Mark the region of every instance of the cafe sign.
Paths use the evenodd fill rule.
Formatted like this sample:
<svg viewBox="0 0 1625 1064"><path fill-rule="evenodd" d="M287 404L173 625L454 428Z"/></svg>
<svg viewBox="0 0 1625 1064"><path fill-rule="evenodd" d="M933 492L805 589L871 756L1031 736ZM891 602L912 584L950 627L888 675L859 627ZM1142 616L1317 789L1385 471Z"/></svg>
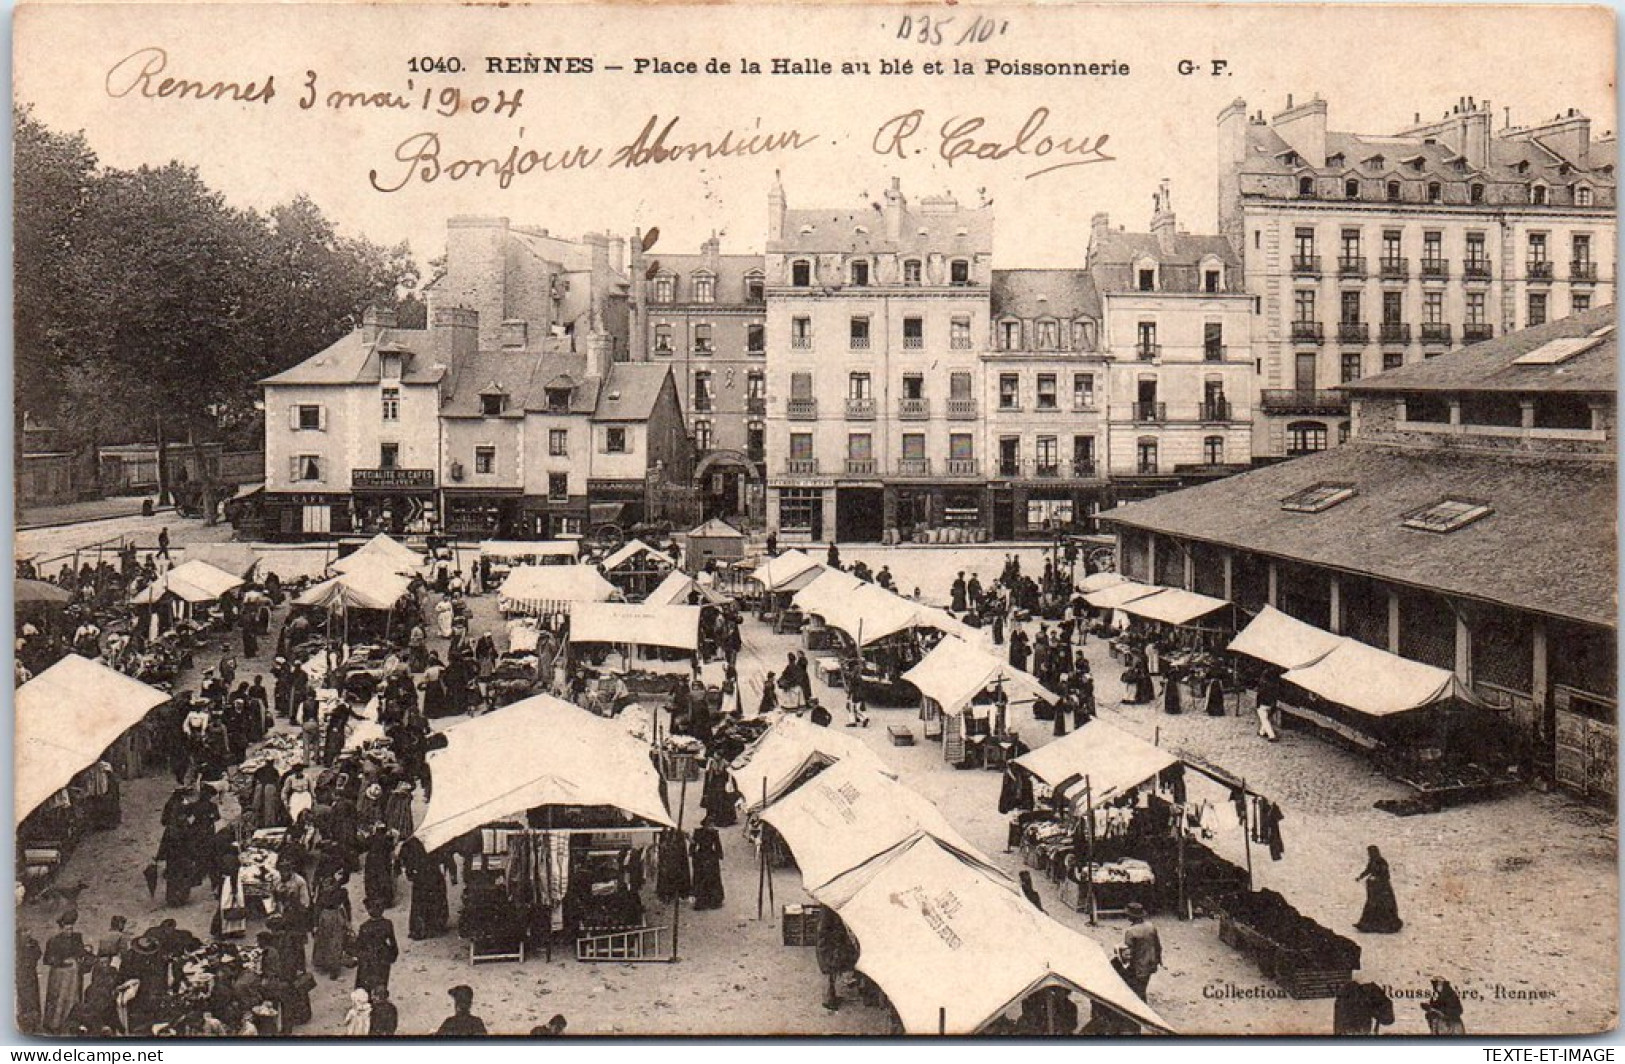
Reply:
<svg viewBox="0 0 1625 1064"><path fill-rule="evenodd" d="M433 469L380 468L376 469L356 469L352 471L352 487L358 489L432 489L435 485L435 474Z"/></svg>

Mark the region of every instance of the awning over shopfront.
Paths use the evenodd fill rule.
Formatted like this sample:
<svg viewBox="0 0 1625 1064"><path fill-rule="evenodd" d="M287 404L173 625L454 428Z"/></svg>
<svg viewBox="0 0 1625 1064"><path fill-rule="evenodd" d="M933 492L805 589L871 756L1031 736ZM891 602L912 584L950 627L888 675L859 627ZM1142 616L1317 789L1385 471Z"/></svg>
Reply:
<svg viewBox="0 0 1625 1064"><path fill-rule="evenodd" d="M359 567L369 567L408 575L421 571L425 561L423 556L386 535L378 534L349 555L334 562L331 567L335 572L344 573L350 572Z"/></svg>
<svg viewBox="0 0 1625 1064"><path fill-rule="evenodd" d="M19 823L81 771L95 763L112 744L170 696L164 692L75 654L70 654L15 691L15 823Z"/></svg>
<svg viewBox="0 0 1625 1064"><path fill-rule="evenodd" d="M908 842L922 836L933 838L1013 891L1015 884L957 832L935 805L881 771L857 761L843 759L763 810L760 817L778 831L794 855L806 889L823 903L838 905L866 884L890 860L904 851Z"/></svg>
<svg viewBox="0 0 1625 1064"><path fill-rule="evenodd" d="M764 563L752 573L752 578L768 592L791 591L806 587L824 566L801 551L787 550Z"/></svg>
<svg viewBox="0 0 1625 1064"><path fill-rule="evenodd" d="M1122 611L1145 619L1173 625L1187 625L1232 605L1228 601L1177 588L1161 588L1148 595L1127 601L1119 607Z"/></svg>
<svg viewBox="0 0 1625 1064"><path fill-rule="evenodd" d="M1342 638L1335 649L1311 665L1287 671L1282 679L1333 703L1376 718L1423 708L1458 694L1461 686L1452 672L1407 659L1351 639Z"/></svg>
<svg viewBox="0 0 1625 1064"><path fill-rule="evenodd" d="M610 602L574 602L570 609L570 642L575 643L596 642L666 647L693 651L698 649L701 608L696 606L633 604Z"/></svg>
<svg viewBox="0 0 1625 1064"><path fill-rule="evenodd" d="M955 636L943 638L915 667L903 674L903 678L911 683L925 696L935 701L945 714L958 712L982 690L992 684L1001 683L1011 701L1036 698L1058 703L1058 696L1044 687L1031 674L1015 668L1002 659L976 647Z"/></svg>
<svg viewBox="0 0 1625 1064"><path fill-rule="evenodd" d="M1169 1025L1134 994L1116 973L1101 946L1042 914L1022 896L949 849L923 837L885 865L857 893L836 908L861 947L858 968L882 989L909 1035L973 1035L1030 992L1049 985L1062 986L1109 1006L1151 1029L1169 1031Z"/></svg>
<svg viewBox="0 0 1625 1064"><path fill-rule="evenodd" d="M431 753L427 762L434 782L433 795L416 835L430 851L488 823L521 816L528 810L544 806L611 807L626 815L627 821L667 827L675 826L660 795L660 778L645 743L628 735L618 721L603 718L548 695L537 695L445 730L446 748Z"/></svg>
<svg viewBox="0 0 1625 1064"><path fill-rule="evenodd" d="M1131 581L1124 581L1094 592L1088 593L1083 596L1090 606L1101 609L1119 609L1126 603L1159 592L1160 588Z"/></svg>
<svg viewBox="0 0 1625 1064"><path fill-rule="evenodd" d="M1336 649L1343 638L1298 620L1271 606L1266 606L1231 642L1228 649L1286 669L1300 669L1317 662Z"/></svg>
<svg viewBox="0 0 1625 1064"><path fill-rule="evenodd" d="M1058 792L1076 807L1083 803L1087 789L1089 801L1097 805L1129 792L1153 780L1162 772L1179 763L1179 759L1168 752L1100 720L1093 720L1070 734L1023 755L1014 762Z"/></svg>
<svg viewBox="0 0 1625 1064"><path fill-rule="evenodd" d="M617 591L592 565L537 565L514 567L498 591L500 608L505 612L564 612L570 603L609 601Z"/></svg>
<svg viewBox="0 0 1625 1064"><path fill-rule="evenodd" d="M1109 571L1090 574L1077 583L1077 590L1086 595L1093 592L1104 590L1129 581L1127 577L1115 571Z"/></svg>
<svg viewBox="0 0 1625 1064"><path fill-rule="evenodd" d="M243 584L243 580L206 562L189 560L163 574L153 583L132 596L131 602L138 605L154 603L167 593L193 604L214 601Z"/></svg>
<svg viewBox="0 0 1625 1064"><path fill-rule="evenodd" d="M565 558L573 560L580 555L580 542L575 540L556 540L552 541L484 541L479 546L480 557L519 564L532 559L551 558Z"/></svg>
<svg viewBox="0 0 1625 1064"><path fill-rule="evenodd" d="M843 731L817 726L799 717L783 716L734 762L732 772L736 787L744 799L747 810L758 810L763 804L777 801L805 778L808 772L847 760L890 775L891 770L874 751L855 736Z"/></svg>
<svg viewBox="0 0 1625 1064"><path fill-rule="evenodd" d="M335 609L389 610L410 592L410 583L407 578L394 571L363 564L354 566L348 571L308 589L295 599L295 605Z"/></svg>

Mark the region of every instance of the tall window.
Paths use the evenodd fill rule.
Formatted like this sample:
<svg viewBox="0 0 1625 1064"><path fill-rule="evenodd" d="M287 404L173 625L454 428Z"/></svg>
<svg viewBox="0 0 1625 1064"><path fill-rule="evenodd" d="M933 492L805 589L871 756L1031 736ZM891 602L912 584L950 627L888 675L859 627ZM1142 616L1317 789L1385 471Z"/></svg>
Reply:
<svg viewBox="0 0 1625 1064"><path fill-rule="evenodd" d="M1205 361L1220 361L1224 359L1225 351L1223 339L1223 327L1221 322L1205 322L1203 328L1203 356Z"/></svg>
<svg viewBox="0 0 1625 1064"><path fill-rule="evenodd" d="M747 354L758 355L765 353L765 325L753 323L746 326L746 346Z"/></svg>
<svg viewBox="0 0 1625 1064"><path fill-rule="evenodd" d="M569 496L569 474L565 472L549 472L548 477L548 497L550 501L566 501Z"/></svg>
<svg viewBox="0 0 1625 1064"><path fill-rule="evenodd" d="M560 428L549 429L549 455L555 457L567 457L569 452L568 447L568 430Z"/></svg>
<svg viewBox="0 0 1625 1064"><path fill-rule="evenodd" d="M1042 410L1053 410L1058 408L1057 387L1057 378L1055 373L1039 373L1036 377L1036 408Z"/></svg>
<svg viewBox="0 0 1625 1064"><path fill-rule="evenodd" d="M1444 297L1442 292L1434 291L1424 292L1423 301L1423 323L1431 325L1442 324L1444 319Z"/></svg>
<svg viewBox="0 0 1625 1064"><path fill-rule="evenodd" d="M902 458L906 460L915 461L923 460L926 456L925 451L925 437L923 433L904 433L901 438L902 450Z"/></svg>
<svg viewBox="0 0 1625 1064"><path fill-rule="evenodd" d="M1385 264L1396 264L1404 258L1401 230L1384 230L1382 237L1382 258Z"/></svg>
<svg viewBox="0 0 1625 1064"><path fill-rule="evenodd" d="M1546 324L1548 302L1546 293L1535 292L1528 295L1528 311L1526 324L1530 327Z"/></svg>
<svg viewBox="0 0 1625 1064"><path fill-rule="evenodd" d="M847 458L852 461L865 462L873 459L872 435L868 433L850 433L848 439Z"/></svg>
<svg viewBox="0 0 1625 1064"><path fill-rule="evenodd" d="M655 326L654 345L655 354L669 355L673 352L672 329L671 325L662 323Z"/></svg>
<svg viewBox="0 0 1625 1064"><path fill-rule="evenodd" d="M713 423L707 419L699 419L694 422L694 442L696 450L700 452L705 452L711 450L713 443Z"/></svg>
<svg viewBox="0 0 1625 1064"><path fill-rule="evenodd" d="M972 374L964 371L955 371L950 374L950 398L954 400L969 400L972 396Z"/></svg>
<svg viewBox="0 0 1625 1064"><path fill-rule="evenodd" d="M394 469L399 467L399 444L395 442L385 442L380 444L380 453L379 468L384 469Z"/></svg>
<svg viewBox="0 0 1625 1064"><path fill-rule="evenodd" d="M1294 239L1294 256L1301 259L1312 258L1315 254L1315 229L1308 227L1300 227L1295 230Z"/></svg>
<svg viewBox="0 0 1625 1064"><path fill-rule="evenodd" d="M1142 321L1137 323L1137 355L1142 358L1151 358L1157 355L1157 329L1155 321Z"/></svg>
<svg viewBox="0 0 1625 1064"><path fill-rule="evenodd" d="M949 461L968 462L973 461L975 457L974 436L969 433L952 433L949 437Z"/></svg>
<svg viewBox="0 0 1625 1064"><path fill-rule="evenodd" d="M700 274L693 277L694 303L715 303L715 278L707 274Z"/></svg>
<svg viewBox="0 0 1625 1064"><path fill-rule="evenodd" d="M966 285L970 283L970 264L967 260L957 259L950 263L950 282L954 285Z"/></svg>
<svg viewBox="0 0 1625 1064"><path fill-rule="evenodd" d="M661 304L669 304L674 302L675 280L671 275L658 275L654 281L654 302Z"/></svg>
<svg viewBox="0 0 1625 1064"><path fill-rule="evenodd" d="M791 265L792 285L798 287L807 287L811 285L811 264L805 260L797 260Z"/></svg>
<svg viewBox="0 0 1625 1064"><path fill-rule="evenodd" d="M1056 476L1058 472L1059 453L1057 436L1037 436L1035 443L1035 459L1039 476Z"/></svg>
<svg viewBox="0 0 1625 1064"><path fill-rule="evenodd" d="M869 264L868 260L853 260L850 264L850 283L854 286L868 286L870 282Z"/></svg>
<svg viewBox="0 0 1625 1064"><path fill-rule="evenodd" d="M1017 320L1008 320L999 322L1000 344L1000 349L1006 351L1015 351L1020 349L1021 343L1021 322Z"/></svg>
<svg viewBox="0 0 1625 1064"><path fill-rule="evenodd" d="M789 457L793 460L806 460L813 458L813 438L811 433L799 432L794 432L789 435Z"/></svg>
<svg viewBox="0 0 1625 1064"><path fill-rule="evenodd" d="M713 406L712 376L710 371L696 371L693 377L693 409L697 411L706 412L711 410Z"/></svg>
<svg viewBox="0 0 1625 1064"><path fill-rule="evenodd" d="M1341 231L1341 257L1346 260L1357 259L1362 255L1362 231L1357 228L1346 228Z"/></svg>
<svg viewBox="0 0 1625 1064"><path fill-rule="evenodd" d="M967 316L956 316L951 319L951 348L955 350L968 350L972 347L971 336L971 319Z"/></svg>
<svg viewBox="0 0 1625 1064"><path fill-rule="evenodd" d="M1011 373L999 375L998 384L998 404L1000 410L1019 410L1019 378L1017 374Z"/></svg>
<svg viewBox="0 0 1625 1064"><path fill-rule="evenodd" d="M707 323L696 323L693 327L693 350L696 355L709 355L714 353L712 329L711 325Z"/></svg>
<svg viewBox="0 0 1625 1064"><path fill-rule="evenodd" d="M1316 321L1316 292L1312 289L1299 289L1294 292L1294 321L1300 323L1311 323Z"/></svg>
<svg viewBox="0 0 1625 1064"><path fill-rule="evenodd" d="M1357 324L1361 322L1362 304L1362 294L1358 289L1340 292L1340 322L1346 324Z"/></svg>
<svg viewBox="0 0 1625 1064"><path fill-rule="evenodd" d="M1362 356L1358 353L1344 353L1341 357L1341 379L1343 383L1348 383L1359 379L1362 375Z"/></svg>
<svg viewBox="0 0 1625 1064"><path fill-rule="evenodd" d="M1224 441L1222 436L1206 436L1203 442L1203 462L1208 465L1222 465L1224 461Z"/></svg>
<svg viewBox="0 0 1625 1064"><path fill-rule="evenodd" d="M1404 292L1384 291L1382 295L1382 324L1387 325L1397 325L1403 322L1403 308Z"/></svg>
<svg viewBox="0 0 1625 1064"><path fill-rule="evenodd" d="M1095 402L1095 379L1093 373L1074 373L1073 378L1073 404L1075 410L1086 410L1092 408Z"/></svg>
<svg viewBox="0 0 1625 1064"><path fill-rule="evenodd" d="M1437 262L1443 259L1442 245L1443 236L1441 231L1431 230L1423 233L1423 259L1428 262Z"/></svg>
<svg viewBox="0 0 1625 1064"><path fill-rule="evenodd" d="M494 446L481 446L475 448L474 459L475 474L490 475L495 472L495 462L496 450Z"/></svg>
<svg viewBox="0 0 1625 1064"><path fill-rule="evenodd" d="M810 317L793 317L791 324L791 349L810 349L812 345L812 323Z"/></svg>
<svg viewBox="0 0 1625 1064"><path fill-rule="evenodd" d="M1469 325L1481 325L1486 323L1486 293L1477 291L1466 293L1465 310L1465 323Z"/></svg>
<svg viewBox="0 0 1625 1064"><path fill-rule="evenodd" d="M400 389L395 387L384 387L381 393L381 416L383 421L394 422L399 420L400 396Z"/></svg>
<svg viewBox="0 0 1625 1064"><path fill-rule="evenodd" d="M865 400L872 398L872 382L871 375L867 372L854 372L849 375L848 399Z"/></svg>
<svg viewBox="0 0 1625 1064"><path fill-rule="evenodd" d="M867 350L870 346L870 319L866 316L855 316L850 319L849 330L849 336L850 348L854 350Z"/></svg>
<svg viewBox="0 0 1625 1064"><path fill-rule="evenodd" d="M917 286L921 284L922 269L920 259L910 259L903 262L903 284L910 286Z"/></svg>
<svg viewBox="0 0 1625 1064"><path fill-rule="evenodd" d="M765 424L760 421L752 421L747 423L747 455L753 461L762 461L765 457Z"/></svg>
<svg viewBox="0 0 1625 1064"><path fill-rule="evenodd" d="M918 349L924 347L923 318L917 317L904 317L903 322L903 345L905 349Z"/></svg>
<svg viewBox="0 0 1625 1064"><path fill-rule="evenodd" d="M1466 234L1465 251L1465 260L1470 265L1483 265L1487 260L1485 245L1485 234L1481 232L1470 232Z"/></svg>
<svg viewBox="0 0 1625 1064"><path fill-rule="evenodd" d="M1589 234L1575 234L1572 238L1572 256L1573 264L1577 266L1588 266L1592 264L1591 251L1591 238Z"/></svg>
<svg viewBox="0 0 1625 1064"><path fill-rule="evenodd" d="M924 378L922 374L911 373L903 375L902 380L903 399L916 400L925 398L924 387Z"/></svg>
<svg viewBox="0 0 1625 1064"><path fill-rule="evenodd" d="M1542 264L1548 261L1548 252L1547 233L1530 233L1528 239L1528 258L1530 264Z"/></svg>
<svg viewBox="0 0 1625 1064"><path fill-rule="evenodd" d="M1158 475L1158 444L1156 439L1147 437L1139 439L1136 446L1137 458L1137 473L1141 475Z"/></svg>
<svg viewBox="0 0 1625 1064"><path fill-rule="evenodd" d="M752 370L747 374L746 383L747 387L746 391L747 399L752 401L765 400L766 392L764 372L758 370Z"/></svg>

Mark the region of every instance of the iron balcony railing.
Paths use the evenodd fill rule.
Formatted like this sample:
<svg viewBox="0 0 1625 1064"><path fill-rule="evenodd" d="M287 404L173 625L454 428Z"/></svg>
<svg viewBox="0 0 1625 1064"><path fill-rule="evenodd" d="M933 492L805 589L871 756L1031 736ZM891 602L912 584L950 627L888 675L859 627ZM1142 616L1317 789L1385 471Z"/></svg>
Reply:
<svg viewBox="0 0 1625 1064"><path fill-rule="evenodd" d="M803 421L817 420L817 400L813 398L792 398L787 401L786 414L788 420Z"/></svg>
<svg viewBox="0 0 1625 1064"><path fill-rule="evenodd" d="M876 403L873 397L848 397L845 402L845 415L847 420L873 420L876 415Z"/></svg>
<svg viewBox="0 0 1625 1064"><path fill-rule="evenodd" d="M1341 392L1317 389L1263 389L1260 394L1260 403L1266 413L1336 414L1348 411L1349 399Z"/></svg>
<svg viewBox="0 0 1625 1064"><path fill-rule="evenodd" d="M1380 341L1384 344L1409 344L1411 339L1411 328L1408 323L1394 322L1385 322L1380 325L1379 332Z"/></svg>
<svg viewBox="0 0 1625 1064"><path fill-rule="evenodd" d="M930 416L930 409L929 400L925 398L909 398L905 397L899 399L898 416L900 420L927 420Z"/></svg>

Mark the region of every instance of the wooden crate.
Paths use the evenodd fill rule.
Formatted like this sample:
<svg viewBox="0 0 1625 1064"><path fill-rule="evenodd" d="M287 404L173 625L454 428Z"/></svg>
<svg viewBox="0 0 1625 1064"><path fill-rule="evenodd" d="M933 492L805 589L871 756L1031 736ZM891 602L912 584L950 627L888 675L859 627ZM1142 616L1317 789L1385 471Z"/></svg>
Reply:
<svg viewBox="0 0 1625 1064"><path fill-rule="evenodd" d="M913 731L906 726L893 724L886 727L892 746L913 746L915 742Z"/></svg>
<svg viewBox="0 0 1625 1064"><path fill-rule="evenodd" d="M784 946L801 947L815 947L817 943L818 929L822 915L822 906L816 905L805 904L801 905L784 905L781 916L782 939Z"/></svg>

